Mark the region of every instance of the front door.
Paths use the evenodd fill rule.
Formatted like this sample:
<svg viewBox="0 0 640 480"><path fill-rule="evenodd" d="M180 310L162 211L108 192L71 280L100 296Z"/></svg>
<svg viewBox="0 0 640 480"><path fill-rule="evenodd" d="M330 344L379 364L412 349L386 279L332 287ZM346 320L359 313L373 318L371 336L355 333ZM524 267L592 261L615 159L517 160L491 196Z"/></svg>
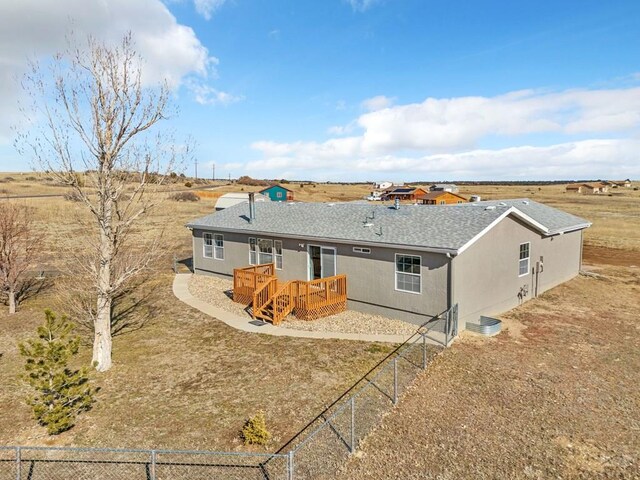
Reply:
<svg viewBox="0 0 640 480"><path fill-rule="evenodd" d="M314 280L334 276L336 273L336 252L335 248L310 245L308 249L309 253L309 280Z"/></svg>

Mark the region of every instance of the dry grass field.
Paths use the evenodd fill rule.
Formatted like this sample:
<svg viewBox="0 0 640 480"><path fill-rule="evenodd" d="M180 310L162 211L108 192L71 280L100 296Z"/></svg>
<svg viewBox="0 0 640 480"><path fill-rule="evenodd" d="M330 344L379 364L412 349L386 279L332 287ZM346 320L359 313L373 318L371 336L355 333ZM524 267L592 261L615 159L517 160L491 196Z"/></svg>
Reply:
<svg viewBox="0 0 640 480"><path fill-rule="evenodd" d="M638 464L640 429L640 356L638 311L640 303L640 192L626 189L613 196L585 196L564 194L564 186L491 186L463 187L462 194L480 194L486 199L528 197L569 211L594 222L585 234L585 262L603 277L578 277L511 312L505 317L507 330L494 339L479 341L465 336L422 376L394 413L349 464L343 478L633 478ZM144 328L115 338L113 370L95 377L100 390L95 408L80 418L75 428L55 438L48 438L43 428L35 426L23 399L26 392L17 379L22 362L17 353L16 343L30 335L42 319L42 308L49 306L59 309L54 288L28 300L12 318L0 311L0 444L61 445L219 449L242 449L237 434L245 418L262 407L274 437L268 450L279 446L385 354L385 349L354 342L276 338L238 332L176 302L171 293L170 255L190 256L191 241L185 222L213 211L217 194L233 191L258 191L262 187L240 187L219 182L197 203L167 201L137 232L141 235L154 235L161 231L169 254L160 261L154 282L156 316ZM89 224L82 206L57 197L17 200L31 206L40 236L40 269L67 270L71 262L67 251L81 244ZM370 191L367 185L307 184L287 184L298 201L347 201L361 199ZM64 188L46 185L42 180L27 180L28 174L5 174L15 179L0 184L12 195L63 193Z"/></svg>

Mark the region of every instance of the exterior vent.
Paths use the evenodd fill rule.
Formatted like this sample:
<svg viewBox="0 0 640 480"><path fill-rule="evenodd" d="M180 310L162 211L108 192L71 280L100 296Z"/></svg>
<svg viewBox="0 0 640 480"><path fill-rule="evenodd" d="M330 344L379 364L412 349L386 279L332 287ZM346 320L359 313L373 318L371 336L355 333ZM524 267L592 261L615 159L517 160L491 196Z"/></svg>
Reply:
<svg viewBox="0 0 640 480"><path fill-rule="evenodd" d="M494 205L489 205L491 206L486 206L484 210L495 210L496 208L496 206Z"/></svg>

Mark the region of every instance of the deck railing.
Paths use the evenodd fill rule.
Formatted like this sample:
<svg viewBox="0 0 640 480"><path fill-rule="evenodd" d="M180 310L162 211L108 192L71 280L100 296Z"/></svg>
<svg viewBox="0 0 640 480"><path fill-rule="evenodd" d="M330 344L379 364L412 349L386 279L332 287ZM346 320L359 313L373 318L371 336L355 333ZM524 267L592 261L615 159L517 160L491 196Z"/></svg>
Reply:
<svg viewBox="0 0 640 480"><path fill-rule="evenodd" d="M301 281L296 281L298 289L294 314L298 319L307 320L312 320L338 313L345 310L347 305L347 296L346 275L338 275L336 276L319 279L307 282Z"/></svg>
<svg viewBox="0 0 640 480"><path fill-rule="evenodd" d="M247 305L253 302L253 296L256 291L273 278L275 278L275 265L271 263L236 269L234 270L233 301Z"/></svg>
<svg viewBox="0 0 640 480"><path fill-rule="evenodd" d="M274 264L263 264L244 268L234 269L234 280L233 301L247 305L252 305L253 317L270 320L277 325L288 315L293 312L296 317L303 320L313 320L338 313L345 310L347 305L347 294L346 275L340 275L309 281L297 280L279 284L275 272Z"/></svg>

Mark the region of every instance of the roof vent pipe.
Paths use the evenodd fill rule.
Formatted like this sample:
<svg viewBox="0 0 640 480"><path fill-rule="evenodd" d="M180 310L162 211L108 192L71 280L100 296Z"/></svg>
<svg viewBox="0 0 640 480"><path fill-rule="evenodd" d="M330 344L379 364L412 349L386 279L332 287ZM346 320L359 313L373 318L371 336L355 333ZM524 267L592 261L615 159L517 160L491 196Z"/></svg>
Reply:
<svg viewBox="0 0 640 480"><path fill-rule="evenodd" d="M400 206L400 201L398 197L396 197L394 201L394 208L397 210L399 210Z"/></svg>
<svg viewBox="0 0 640 480"><path fill-rule="evenodd" d="M255 214L255 193L252 192L248 194L249 198L249 223L253 223L255 219L256 215Z"/></svg>

